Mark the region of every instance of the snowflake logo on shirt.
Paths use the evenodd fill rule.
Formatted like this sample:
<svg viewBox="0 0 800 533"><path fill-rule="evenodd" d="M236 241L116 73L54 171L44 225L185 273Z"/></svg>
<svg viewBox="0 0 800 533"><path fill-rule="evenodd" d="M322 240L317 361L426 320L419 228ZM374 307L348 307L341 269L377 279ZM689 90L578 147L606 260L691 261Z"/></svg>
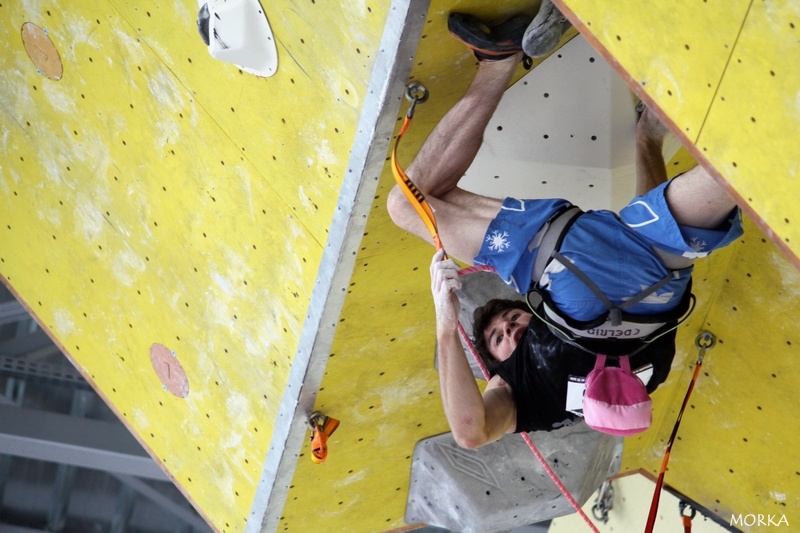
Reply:
<svg viewBox="0 0 800 533"><path fill-rule="evenodd" d="M697 238L698 237L692 237L688 243L691 248L697 252L701 252L705 250L707 246L706 242Z"/></svg>
<svg viewBox="0 0 800 533"><path fill-rule="evenodd" d="M489 246L489 250L497 252L503 252L510 247L510 243L508 240L508 233L504 231L501 233L495 229L490 236L489 234L486 238L486 241L490 243Z"/></svg>

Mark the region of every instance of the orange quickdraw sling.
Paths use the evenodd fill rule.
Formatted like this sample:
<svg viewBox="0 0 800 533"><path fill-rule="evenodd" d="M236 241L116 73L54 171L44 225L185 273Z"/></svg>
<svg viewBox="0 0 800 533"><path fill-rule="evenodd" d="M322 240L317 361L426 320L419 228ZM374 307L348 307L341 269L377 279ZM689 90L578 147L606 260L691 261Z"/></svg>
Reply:
<svg viewBox="0 0 800 533"><path fill-rule="evenodd" d="M423 194L408 177L399 164L397 158L397 151L401 140L409 126L413 117L416 105L427 101L429 94L427 88L419 82L411 82L406 86L405 96L411 103L396 139L391 155L392 171L398 185L417 212L433 238L433 242L437 250L443 248L438 234L438 230L433 210L426 200Z"/></svg>
<svg viewBox="0 0 800 533"><path fill-rule="evenodd" d="M311 437L312 461L318 464L323 463L327 458L327 440L334 432L338 428L340 421L334 418L327 416L319 411L313 411L306 421L311 429Z"/></svg>

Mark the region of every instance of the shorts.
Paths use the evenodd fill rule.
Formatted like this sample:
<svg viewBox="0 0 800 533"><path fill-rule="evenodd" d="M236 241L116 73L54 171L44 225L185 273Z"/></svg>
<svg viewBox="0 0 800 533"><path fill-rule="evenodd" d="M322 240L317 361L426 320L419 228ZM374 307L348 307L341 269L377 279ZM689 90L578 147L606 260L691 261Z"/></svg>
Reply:
<svg viewBox="0 0 800 533"><path fill-rule="evenodd" d="M669 253L688 258L704 257L714 250L727 246L743 234L741 212L737 207L732 211L727 222L717 229L705 229L679 225L674 219L666 202L665 193L669 181L635 199L620 211L620 218L631 228L653 245Z"/></svg>
<svg viewBox="0 0 800 533"><path fill-rule="evenodd" d="M550 218L564 208L571 205L568 201L561 199L531 199L521 200L506 197L498 214L489 225L479 252L473 261L474 264L491 266L502 279L520 294L525 294L531 286L531 274L538 246L544 233L543 229Z"/></svg>
<svg viewBox="0 0 800 533"><path fill-rule="evenodd" d="M659 281L669 272L653 248L690 259L701 257L736 240L742 233L741 216L738 209L734 209L729 220L721 227L711 230L678 225L668 207L664 195L668 182L633 200L617 215L610 211L589 211L577 219L564 237L560 251L593 281L616 306L635 296L644 288ZM561 199L521 200L506 198L497 216L489 225L480 251L474 259L474 264L491 266L504 281L522 295L532 288L531 272L547 220L570 202ZM592 320L605 312L606 308L584 283L556 261L552 261L539 282L562 312L576 320ZM670 281L665 287L626 310L633 314L652 314L668 311L677 306L689 283L688 274Z"/></svg>

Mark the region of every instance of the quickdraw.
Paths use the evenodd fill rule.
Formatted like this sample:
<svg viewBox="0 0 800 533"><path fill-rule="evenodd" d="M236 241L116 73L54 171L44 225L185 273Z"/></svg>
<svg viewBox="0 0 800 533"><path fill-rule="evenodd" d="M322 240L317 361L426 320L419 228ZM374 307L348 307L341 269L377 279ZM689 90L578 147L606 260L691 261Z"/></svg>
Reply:
<svg viewBox="0 0 800 533"><path fill-rule="evenodd" d="M658 507L665 474L669 460L672 447L678 431L683 414L687 405L700 371L706 351L712 349L716 343L716 339L714 335L707 331L703 331L696 337L695 346L699 349L699 353L692 379L689 385L672 432L668 441L657 480L655 490L650 509L648 519L646 524L645 533L652 533L655 524Z"/></svg>
<svg viewBox="0 0 800 533"><path fill-rule="evenodd" d="M679 513L681 516L684 529L684 533L691 533L692 520L695 518L697 510L687 502L682 499L679 503ZM688 514L686 513L688 508Z"/></svg>
<svg viewBox="0 0 800 533"><path fill-rule="evenodd" d="M429 97L429 92L423 84L415 81L409 83L406 87L405 96L411 103L396 139L391 155L392 170L395 180L426 226L433 239L434 244L437 250L442 248L434 213L423 194L408 177L398 162L397 153L398 147L411 122L417 104L425 103Z"/></svg>
<svg viewBox="0 0 800 533"><path fill-rule="evenodd" d="M340 421L334 418L328 416L319 411L313 411L307 419L307 423L311 430L311 437L310 435L312 453L311 457L313 462L319 464L323 463L327 458L327 440L334 432L338 428Z"/></svg>
<svg viewBox="0 0 800 533"><path fill-rule="evenodd" d="M598 489L596 498L592 508L592 513L595 519L605 524L609 519L608 512L613 509L614 489L611 480L603 481L603 485Z"/></svg>

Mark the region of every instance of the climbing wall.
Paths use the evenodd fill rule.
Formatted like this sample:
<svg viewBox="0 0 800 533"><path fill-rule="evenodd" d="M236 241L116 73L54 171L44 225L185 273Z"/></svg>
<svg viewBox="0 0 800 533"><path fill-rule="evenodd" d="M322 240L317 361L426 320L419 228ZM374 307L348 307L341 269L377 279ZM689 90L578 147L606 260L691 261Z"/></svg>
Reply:
<svg viewBox="0 0 800 533"><path fill-rule="evenodd" d="M697 354L693 339L702 328L716 333L719 344L708 354L672 456L666 481L728 522L734 513L785 516L789 523L800 521L800 472L792 467L800 458L793 443L800 433L800 427L788 413L794 412L794 389L800 375L796 366L799 315L795 303L798 296L798 237L793 215L800 192L794 148L800 141L800 119L796 97L800 82L791 58L800 53L800 7L788 2L698 2L685 10L668 3L621 2L611 11L590 2L569 0L560 4L564 12L601 53L610 59L637 94L654 107L684 141L690 154L683 153L672 163L681 168L693 158L710 166L733 190L748 215L745 237L733 248L697 265L696 289L713 295L682 329L678 341L683 353L666 387L656 393L660 428L628 441L623 468L656 474Z"/></svg>
<svg viewBox="0 0 800 533"><path fill-rule="evenodd" d="M273 530L375 531L402 529L415 443L447 430L439 398L427 270L432 248L395 228L384 209L392 175L381 168L393 127L399 126L403 70L432 91L401 148L400 161L408 163L432 127L463 92L475 71L475 60L445 32L446 14L456 8L496 22L522 10L533 15L539 2L392 2L272 2L264 6L278 46L278 72L263 80L210 58L195 28L196 1L164 3L114 0L94 5L30 0L0 4L0 28L5 46L0 57L0 144L0 275L217 532ZM797 108L798 7L788 2L617 2L612 6L581 0L558 3L589 42L689 146L670 162L671 175L700 161L713 167L747 209L747 233L740 243L698 264L695 287L701 302L692 319L681 327L674 372L655 397L656 424L648 433L627 440L622 469L655 472L690 375L697 332L712 329L720 343L709 353L673 454L667 482L717 513L785 513L792 524L800 519L795 417L800 281L796 269L799 242L793 212L798 193L795 147L800 145ZM302 416L315 407L341 420L326 463L317 466L309 459ZM58 80L51 72L52 52L38 67L26 53L21 29L27 21L45 29L64 67Z"/></svg>
<svg viewBox="0 0 800 533"><path fill-rule="evenodd" d="M638 437L627 439L623 468L627 472L642 470L655 475L696 360L695 338L702 329L713 330L720 342L708 355L674 451L666 481L726 519L733 513L786 513L790 523L800 520L800 504L797 500L799 475L784 465L798 463L792 442L800 433L794 421L774 418L794 411L793 390L798 377L794 367L798 314L792 304L800 279L783 244L773 242L756 213L763 208L747 206L746 234L742 241L697 264L694 289L700 301L692 318L679 331L678 350L670 380L655 393L655 427ZM320 468L301 456L281 524L288 529L306 529L322 522L332 529L344 527L366 531L402 529L401 504L408 488L412 443L448 429L441 414L436 372L433 368L433 313L426 274L432 249L393 227L384 210L386 195L394 182L385 168L362 243L317 405L327 411L342 414L343 424L331 440L331 458ZM623 42L614 52L628 57L607 57L624 80L668 122L684 141L694 140L710 128L712 106L748 8L708 3L677 11L674 3L626 4L619 9L587 3L581 7L603 13L595 23L612 36L601 43L579 20L577 24L599 52ZM474 62L443 29L451 4L432 2L411 75L431 89L432 99L417 110L415 121L401 147L401 161L408 161L432 127L465 89L474 71ZM481 2L458 3L457 8L496 21L529 5L504 4L502 8ZM668 164L670 176L692 167L716 146L697 149L690 145L691 151L681 150ZM770 201L787 201L784 211L790 212L797 191L784 170L775 179L794 194L770 194ZM751 143L749 137L721 142L715 149L757 150L770 145ZM765 182L759 175L741 176L741 187ZM664 54L663 40L681 41L672 54ZM796 128L788 127L780 133L797 142ZM784 90L800 86L787 72ZM606 20L614 17L618 24L620 41ZM770 105L758 104L759 114L770 113ZM720 45L710 48L711 29ZM696 13L697 9L715 9L709 14ZM634 80L645 80L645 92ZM771 316L779 304L781 317ZM735 315L736 322L718 315ZM790 38L782 32L776 41ZM776 215L768 208L763 217ZM756 361L766 366L756 371Z"/></svg>
<svg viewBox="0 0 800 533"><path fill-rule="evenodd" d="M383 3L339 2L329 5L270 2L266 11L280 52L277 75L263 80L211 58L196 29L197 1L137 2L114 0L101 3L26 1L0 3L0 32L4 45L0 60L0 124L3 159L0 166L0 273L9 286L217 532L257 530L270 502L274 472L282 457L288 431L302 386L315 338L361 174L351 157L389 7ZM30 58L23 38L34 31ZM337 215L345 222L331 229Z"/></svg>

